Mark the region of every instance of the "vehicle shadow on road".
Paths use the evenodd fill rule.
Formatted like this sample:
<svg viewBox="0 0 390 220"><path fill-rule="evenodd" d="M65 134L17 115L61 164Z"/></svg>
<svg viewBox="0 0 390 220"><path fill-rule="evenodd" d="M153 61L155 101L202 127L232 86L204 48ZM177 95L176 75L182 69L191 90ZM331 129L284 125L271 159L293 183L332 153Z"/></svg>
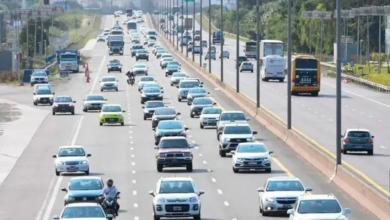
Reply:
<svg viewBox="0 0 390 220"><path fill-rule="evenodd" d="M267 173L263 170L253 171L244 171L240 170L237 174L285 174L287 173L281 170L272 170L271 173Z"/></svg>
<svg viewBox="0 0 390 220"><path fill-rule="evenodd" d="M71 177L82 176L86 176L88 175L83 174L85 173L80 172L77 172L73 173L61 173L62 176ZM88 176L98 176L102 176L106 174L101 173L90 173Z"/></svg>
<svg viewBox="0 0 390 220"><path fill-rule="evenodd" d="M357 156L368 156L373 157L371 156L378 157L390 157L390 155L388 154L380 154L374 153L373 155L369 155L365 153L349 153L346 155Z"/></svg>
<svg viewBox="0 0 390 220"><path fill-rule="evenodd" d="M310 96L308 97L323 98L330 98L335 99L337 98L336 94L322 94L320 93L317 97L315 96ZM344 99L348 99L352 98L350 96L342 95L341 98Z"/></svg>
<svg viewBox="0 0 390 220"><path fill-rule="evenodd" d="M192 172L185 170L187 169L178 170L168 169L170 170L164 169L164 171L162 172L167 173L208 173L208 170L206 169L193 169L193 171Z"/></svg>

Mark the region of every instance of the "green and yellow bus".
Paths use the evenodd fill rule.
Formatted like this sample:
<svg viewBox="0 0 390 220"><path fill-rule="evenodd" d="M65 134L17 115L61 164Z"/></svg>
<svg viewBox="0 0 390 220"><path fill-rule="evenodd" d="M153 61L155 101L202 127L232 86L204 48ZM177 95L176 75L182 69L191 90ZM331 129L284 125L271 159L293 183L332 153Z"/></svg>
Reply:
<svg viewBox="0 0 390 220"><path fill-rule="evenodd" d="M292 87L291 94L294 95L305 94L309 94L313 96L318 96L320 91L321 77L321 68L319 59L312 56L304 56L300 55L302 56L297 56L293 58L292 63L291 77L292 83Z"/></svg>

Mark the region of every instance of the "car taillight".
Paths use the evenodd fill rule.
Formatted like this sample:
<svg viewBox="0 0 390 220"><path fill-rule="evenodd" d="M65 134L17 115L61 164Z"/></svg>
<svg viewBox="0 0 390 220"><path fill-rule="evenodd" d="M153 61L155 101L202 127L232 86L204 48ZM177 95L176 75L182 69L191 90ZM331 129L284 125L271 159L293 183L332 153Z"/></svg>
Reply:
<svg viewBox="0 0 390 220"><path fill-rule="evenodd" d="M368 143L373 143L373 139L371 138L369 138L368 141Z"/></svg>
<svg viewBox="0 0 390 220"><path fill-rule="evenodd" d="M350 141L348 138L345 138L343 141L346 143Z"/></svg>

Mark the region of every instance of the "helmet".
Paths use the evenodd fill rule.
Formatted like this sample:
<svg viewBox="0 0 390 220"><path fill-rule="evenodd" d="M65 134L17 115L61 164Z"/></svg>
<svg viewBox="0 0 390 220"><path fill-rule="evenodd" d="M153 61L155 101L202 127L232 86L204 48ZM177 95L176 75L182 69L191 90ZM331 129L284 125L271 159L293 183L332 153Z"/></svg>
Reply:
<svg viewBox="0 0 390 220"><path fill-rule="evenodd" d="M108 179L107 182L107 186L111 187L113 185L114 181L112 179Z"/></svg>

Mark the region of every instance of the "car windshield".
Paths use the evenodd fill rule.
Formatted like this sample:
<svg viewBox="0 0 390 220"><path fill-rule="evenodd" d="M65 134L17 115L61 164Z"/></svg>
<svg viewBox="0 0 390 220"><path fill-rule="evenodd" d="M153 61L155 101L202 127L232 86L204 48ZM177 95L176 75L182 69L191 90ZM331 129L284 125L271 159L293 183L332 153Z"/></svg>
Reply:
<svg viewBox="0 0 390 220"><path fill-rule="evenodd" d="M135 63L134 68L146 68L146 65L142 64L136 64Z"/></svg>
<svg viewBox="0 0 390 220"><path fill-rule="evenodd" d="M116 81L116 78L114 77L105 77L107 78L102 78L102 82L112 82Z"/></svg>
<svg viewBox="0 0 390 220"><path fill-rule="evenodd" d="M169 65L175 65L179 66L180 65L179 62L175 61L172 61L167 64Z"/></svg>
<svg viewBox="0 0 390 220"><path fill-rule="evenodd" d="M186 77L186 74L184 73L175 73L171 76L174 77Z"/></svg>
<svg viewBox="0 0 390 220"><path fill-rule="evenodd" d="M156 115L176 115L176 110L172 108L160 108L162 109L157 109L155 112Z"/></svg>
<svg viewBox="0 0 390 220"><path fill-rule="evenodd" d="M171 57L167 57L163 58L163 60L164 62L168 62L173 61L173 58Z"/></svg>
<svg viewBox="0 0 390 220"><path fill-rule="evenodd" d="M145 54L149 53L145 50L141 49L136 51L138 52L136 53L141 54Z"/></svg>
<svg viewBox="0 0 390 220"><path fill-rule="evenodd" d="M153 81L154 81L154 78L152 77L143 77L139 80L142 81L147 82L150 81L148 82Z"/></svg>
<svg viewBox="0 0 390 220"><path fill-rule="evenodd" d="M55 100L55 102L72 102L72 101L71 97L56 97Z"/></svg>
<svg viewBox="0 0 390 220"><path fill-rule="evenodd" d="M199 85L199 82L195 81L189 81L185 82L181 82L180 84L180 88L190 88L199 87L200 83Z"/></svg>
<svg viewBox="0 0 390 220"><path fill-rule="evenodd" d="M162 181L160 185L159 194L181 193L195 193L195 191L193 185L191 181Z"/></svg>
<svg viewBox="0 0 390 220"><path fill-rule="evenodd" d="M252 133L250 127L248 126L226 126L224 130L224 134L250 134Z"/></svg>
<svg viewBox="0 0 390 220"><path fill-rule="evenodd" d="M146 108L155 108L164 107L164 103L162 102L146 102Z"/></svg>
<svg viewBox="0 0 390 220"><path fill-rule="evenodd" d="M170 69L177 69L180 67L178 65L174 64L168 64L167 68Z"/></svg>
<svg viewBox="0 0 390 220"><path fill-rule="evenodd" d="M85 157L86 155L86 154L83 148L61 148L58 153L58 157L76 157L80 156L81 157Z"/></svg>
<svg viewBox="0 0 390 220"><path fill-rule="evenodd" d="M182 125L181 122L177 121L174 122L162 121L158 123L158 129L182 129Z"/></svg>
<svg viewBox="0 0 390 220"><path fill-rule="evenodd" d="M118 60L111 60L110 63L112 65L119 65L120 63L120 61Z"/></svg>
<svg viewBox="0 0 390 220"><path fill-rule="evenodd" d="M196 98L193 100L193 104L196 105L209 105L213 104L212 100L207 98Z"/></svg>
<svg viewBox="0 0 390 220"><path fill-rule="evenodd" d="M299 181L294 180L288 181L278 181L274 180L276 181L269 181L266 188L266 191L304 191L304 188L301 182Z"/></svg>
<svg viewBox="0 0 390 220"><path fill-rule="evenodd" d="M89 206L83 207L78 206L76 207L65 207L65 208L61 216L61 219L72 219L91 218L100 218L105 219L105 215L102 208L100 206L96 206L88 207Z"/></svg>
<svg viewBox="0 0 390 220"><path fill-rule="evenodd" d="M361 131L352 131L348 132L348 138L368 138L370 137L370 133L369 132Z"/></svg>
<svg viewBox="0 0 390 220"><path fill-rule="evenodd" d="M260 144L252 144L248 145L247 144L243 145L240 145L237 150L237 152L242 153L263 153L267 152L267 150L265 146Z"/></svg>
<svg viewBox="0 0 390 220"><path fill-rule="evenodd" d="M203 108L202 114L221 114L222 110L219 108L205 108L204 110Z"/></svg>
<svg viewBox="0 0 390 220"><path fill-rule="evenodd" d="M96 95L90 95L92 96L87 96L86 101L104 101L104 97L99 95L98 96Z"/></svg>
<svg viewBox="0 0 390 220"><path fill-rule="evenodd" d="M36 72L32 74L34 75L32 76L40 76L45 77L48 75L44 72Z"/></svg>
<svg viewBox="0 0 390 220"><path fill-rule="evenodd" d="M104 112L120 112L122 111L120 106L116 106L106 105L108 106L103 106L101 111Z"/></svg>
<svg viewBox="0 0 390 220"><path fill-rule="evenodd" d="M144 88L143 91L146 93L160 93L160 89L156 87L146 87L148 88Z"/></svg>
<svg viewBox="0 0 390 220"><path fill-rule="evenodd" d="M137 45L139 46L133 46L132 49L135 50L143 49L143 46L141 45Z"/></svg>
<svg viewBox="0 0 390 220"><path fill-rule="evenodd" d="M224 113L226 114L222 114L221 119L221 120L225 121L234 120L234 121L236 120L243 121L241 120L246 120L246 118L244 114L240 113Z"/></svg>
<svg viewBox="0 0 390 220"><path fill-rule="evenodd" d="M160 85L156 83L150 82L148 83L147 83L142 87L145 88L152 87L156 88L160 88Z"/></svg>
<svg viewBox="0 0 390 220"><path fill-rule="evenodd" d="M161 144L160 142L159 148L164 149L168 149L172 148L179 149L185 149L189 148L189 145L186 139L164 139L166 140L161 140Z"/></svg>
<svg viewBox="0 0 390 220"><path fill-rule="evenodd" d="M69 190L99 190L103 189L103 186L100 180L98 179L73 179L75 180L71 180L69 184Z"/></svg>
<svg viewBox="0 0 390 220"><path fill-rule="evenodd" d="M318 199L314 200L304 200L300 202L299 207L297 212L301 214L321 213L339 213L342 211L340 206L338 202L336 200L332 199L326 199L324 200Z"/></svg>
<svg viewBox="0 0 390 220"><path fill-rule="evenodd" d="M36 91L36 94L39 95L51 95L52 93L52 91L50 90L44 89L40 89Z"/></svg>
<svg viewBox="0 0 390 220"><path fill-rule="evenodd" d="M189 93L196 93L194 94L199 93L206 93L206 90L202 88L193 88L189 90Z"/></svg>

